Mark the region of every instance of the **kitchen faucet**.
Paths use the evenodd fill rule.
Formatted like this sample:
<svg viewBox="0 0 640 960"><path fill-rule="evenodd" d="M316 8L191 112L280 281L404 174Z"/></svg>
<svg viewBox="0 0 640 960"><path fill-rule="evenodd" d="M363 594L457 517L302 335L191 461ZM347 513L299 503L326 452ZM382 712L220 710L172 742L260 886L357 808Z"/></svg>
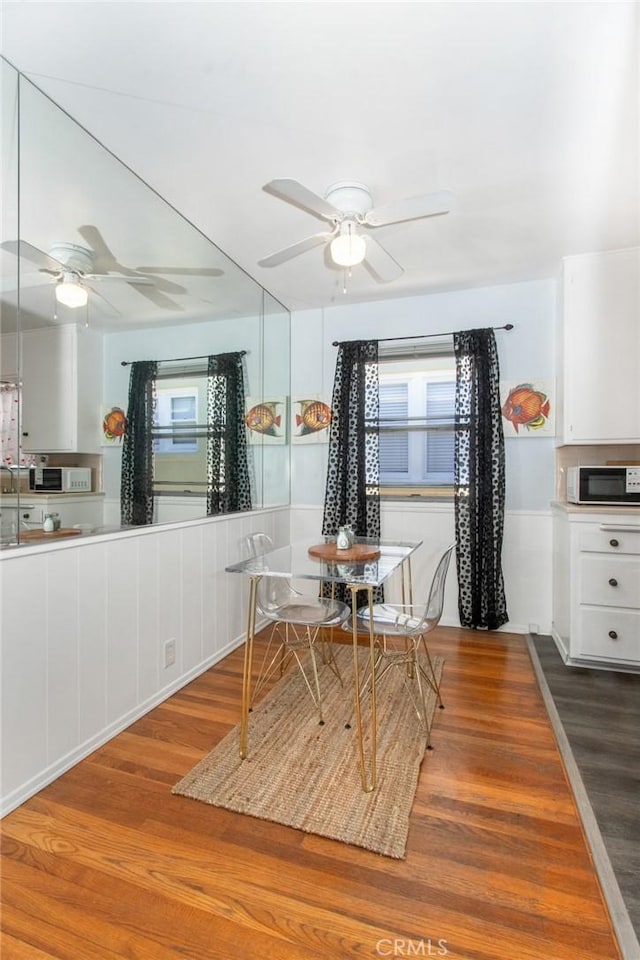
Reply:
<svg viewBox="0 0 640 960"><path fill-rule="evenodd" d="M2 487L2 494L15 494L16 492L14 484L14 476L13 472L10 467L5 464L0 464L0 471L8 471L10 479L10 485L8 490L3 484Z"/></svg>

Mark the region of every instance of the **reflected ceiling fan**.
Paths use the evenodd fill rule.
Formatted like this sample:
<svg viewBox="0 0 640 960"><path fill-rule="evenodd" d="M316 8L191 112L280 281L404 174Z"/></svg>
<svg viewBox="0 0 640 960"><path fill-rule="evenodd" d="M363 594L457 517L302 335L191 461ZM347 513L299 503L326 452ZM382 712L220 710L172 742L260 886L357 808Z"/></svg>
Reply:
<svg viewBox="0 0 640 960"><path fill-rule="evenodd" d="M87 247L67 242L56 242L47 253L25 241L7 241L0 245L4 249L35 264L42 273L49 274L55 283L55 300L70 307L77 307L87 305L89 291L109 302L94 285L107 281L126 283L160 308L179 312L184 308L166 294L183 294L187 292L184 287L161 276L153 277L146 275L171 273L192 276L221 276L223 271L213 268L155 267L138 267L134 269L120 263L107 245L98 228L92 225L83 225L78 228L79 233L88 245Z"/></svg>
<svg viewBox="0 0 640 960"><path fill-rule="evenodd" d="M264 186L264 190L331 223L333 229L306 238L258 261L261 267L275 267L294 257L315 247L328 244L331 258L336 265L347 269L363 262L380 282L388 282L401 277L404 270L370 233L373 228L410 220L447 214L451 209L452 195L450 191L443 190L374 208L371 193L365 185L352 181L342 181L331 186L322 198L292 178L273 179Z"/></svg>
<svg viewBox="0 0 640 960"><path fill-rule="evenodd" d="M93 287L93 282L108 280L125 282L138 287L154 287L154 279L141 276L116 276L105 273L94 272L94 258L92 250L76 244L65 242L56 242L47 253L24 240L2 242L2 248L35 264L40 272L50 275L55 283L55 295L58 302L72 308L82 307L87 304L90 291L102 297L101 293Z"/></svg>

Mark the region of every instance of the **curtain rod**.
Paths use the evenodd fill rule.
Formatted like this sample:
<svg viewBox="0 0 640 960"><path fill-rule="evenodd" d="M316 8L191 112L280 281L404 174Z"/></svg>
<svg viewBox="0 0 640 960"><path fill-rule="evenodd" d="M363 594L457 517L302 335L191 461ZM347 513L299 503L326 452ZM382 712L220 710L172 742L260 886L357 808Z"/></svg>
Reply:
<svg viewBox="0 0 640 960"><path fill-rule="evenodd" d="M396 337L378 338L378 342L422 339L437 337L450 336L454 334L451 331L446 333L440 333L424 335L419 335ZM491 330L512 330L515 326L509 322L503 326L492 327ZM353 341L333 341L332 346L338 346L342 343L355 342Z"/></svg>
<svg viewBox="0 0 640 960"><path fill-rule="evenodd" d="M153 362L159 363L174 362L178 362L190 360L201 359L207 359L209 355L199 355L195 356L178 358L173 358L165 360L158 360ZM134 362L139 362L137 361L121 361L121 365L124 366L130 365ZM237 352L242 356L246 355L249 351L243 350Z"/></svg>

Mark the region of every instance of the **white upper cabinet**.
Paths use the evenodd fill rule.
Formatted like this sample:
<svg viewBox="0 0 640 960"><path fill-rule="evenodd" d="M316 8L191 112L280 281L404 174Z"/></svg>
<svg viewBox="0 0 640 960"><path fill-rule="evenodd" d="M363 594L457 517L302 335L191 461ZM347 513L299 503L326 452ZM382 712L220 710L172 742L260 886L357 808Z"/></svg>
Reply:
<svg viewBox="0 0 640 960"><path fill-rule="evenodd" d="M100 443L100 406L102 398L102 349L101 336L96 332L79 327L74 324L23 331L22 338L22 447L24 452L68 452L91 453L98 452Z"/></svg>
<svg viewBox="0 0 640 960"><path fill-rule="evenodd" d="M14 333L5 333L0 336L0 380L7 382L18 381L18 335Z"/></svg>
<svg viewBox="0 0 640 960"><path fill-rule="evenodd" d="M562 398L559 407L561 417L561 442L568 444L640 443L640 247L596 254L568 257L563 262L562 309L559 366Z"/></svg>

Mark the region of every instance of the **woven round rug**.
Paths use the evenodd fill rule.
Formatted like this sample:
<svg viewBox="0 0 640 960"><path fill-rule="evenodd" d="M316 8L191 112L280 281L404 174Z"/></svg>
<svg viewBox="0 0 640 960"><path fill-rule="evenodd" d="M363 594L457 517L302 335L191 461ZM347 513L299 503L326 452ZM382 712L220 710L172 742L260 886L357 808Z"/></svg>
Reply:
<svg viewBox="0 0 640 960"><path fill-rule="evenodd" d="M172 793L358 846L399 860L405 856L411 809L427 741L404 682L404 672L399 668L389 669L377 686L377 780L375 789L368 794L362 790L353 702L353 654L351 646L337 646L335 655L342 678L342 685L329 667L323 666L320 675L325 723L321 726L302 675L295 662L250 713L248 755L244 761L239 758L239 724L173 788ZM429 689L428 716L431 724L436 704L435 695ZM443 669L442 658L432 658L438 683ZM368 660L368 649L360 649L361 676ZM366 726L369 715L366 709L363 718Z"/></svg>

